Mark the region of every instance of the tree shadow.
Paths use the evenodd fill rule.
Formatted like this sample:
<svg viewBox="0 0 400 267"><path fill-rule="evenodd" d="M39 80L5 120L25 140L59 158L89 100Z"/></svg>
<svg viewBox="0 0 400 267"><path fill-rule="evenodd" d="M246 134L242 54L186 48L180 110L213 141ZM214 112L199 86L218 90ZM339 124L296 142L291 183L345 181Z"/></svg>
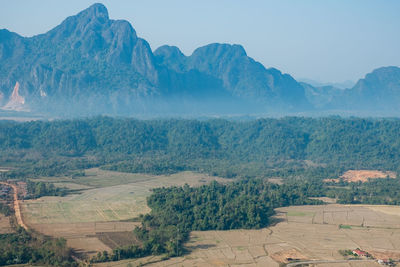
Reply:
<svg viewBox="0 0 400 267"><path fill-rule="evenodd" d="M285 222L287 220L284 218L280 217L276 217L276 215L278 215L277 213L275 216L271 217L270 216L270 221L267 227L275 226L276 225L281 222Z"/></svg>

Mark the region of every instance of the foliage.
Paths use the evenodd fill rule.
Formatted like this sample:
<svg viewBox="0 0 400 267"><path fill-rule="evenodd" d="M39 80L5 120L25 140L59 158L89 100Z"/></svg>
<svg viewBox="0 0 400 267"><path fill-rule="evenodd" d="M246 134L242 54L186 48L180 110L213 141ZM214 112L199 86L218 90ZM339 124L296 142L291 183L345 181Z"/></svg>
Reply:
<svg viewBox="0 0 400 267"><path fill-rule="evenodd" d="M89 119L79 119L47 122L37 121L23 123L7 122L0 122L0 164L7 166L21 167L1 176L13 177L70 174L75 170L99 166L106 169L130 172L140 172L157 174L178 172L184 170L190 170L228 177L304 176L321 177L332 177L344 169L381 169L398 171L400 158L400 141L398 137L400 130L400 119L361 119L355 118L345 119L336 117L315 119L309 118L290 117L279 119L263 119L247 121L210 120L206 121L190 120L140 120L124 118L94 117Z"/></svg>
<svg viewBox="0 0 400 267"><path fill-rule="evenodd" d="M53 183L37 182L33 182L28 180L27 183L27 189L29 197L34 198L38 198L44 196L64 196L67 194L68 190L65 188L59 188L55 187Z"/></svg>
<svg viewBox="0 0 400 267"><path fill-rule="evenodd" d="M340 186L333 189L328 189L326 193L327 196L338 198L338 203L347 204L369 204L392 205L400 205L400 184L399 179L386 178L384 179L371 179L367 182L363 183L359 182L351 182L353 183L343 182Z"/></svg>
<svg viewBox="0 0 400 267"><path fill-rule="evenodd" d="M33 263L57 266L78 266L71 257L72 251L66 245L66 240L62 238L56 239L52 239L26 232L23 228L18 228L16 233L4 234L0 234L0 266L15 264Z"/></svg>
<svg viewBox="0 0 400 267"><path fill-rule="evenodd" d="M11 210L10 210L9 206L1 202L0 203L0 213L6 216L9 216L11 214Z"/></svg>
<svg viewBox="0 0 400 267"><path fill-rule="evenodd" d="M353 251L351 250L339 250L339 254L341 254L341 255L346 257L347 256L354 256Z"/></svg>

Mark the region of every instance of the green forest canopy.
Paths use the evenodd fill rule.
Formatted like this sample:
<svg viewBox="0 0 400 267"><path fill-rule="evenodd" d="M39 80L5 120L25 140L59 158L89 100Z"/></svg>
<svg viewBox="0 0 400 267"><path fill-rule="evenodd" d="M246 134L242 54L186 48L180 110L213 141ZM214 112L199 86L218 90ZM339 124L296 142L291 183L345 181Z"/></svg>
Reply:
<svg viewBox="0 0 400 267"><path fill-rule="evenodd" d="M130 172L141 172L157 174L191 170L229 177L241 176L243 177L279 175L276 170L286 173L301 170L319 169L334 171L348 169L380 169L398 171L400 159L400 120L396 119L324 118L314 118L289 117L278 119L262 119L247 121L232 121L217 119L204 121L167 119L163 120L139 120L128 118L95 117L87 119L64 120L48 122L38 121L21 123L4 121L0 123L0 164L11 166L25 166L23 171L38 175L55 175L67 172L72 169L81 169L94 166L101 166L106 169ZM308 168L307 161L311 161L314 168Z"/></svg>

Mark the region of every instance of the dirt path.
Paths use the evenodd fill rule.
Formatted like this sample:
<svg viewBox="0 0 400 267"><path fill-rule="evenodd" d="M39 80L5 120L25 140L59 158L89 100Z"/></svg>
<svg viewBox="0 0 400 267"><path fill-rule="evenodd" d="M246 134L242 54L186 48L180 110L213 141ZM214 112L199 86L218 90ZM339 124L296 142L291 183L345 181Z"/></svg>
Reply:
<svg viewBox="0 0 400 267"><path fill-rule="evenodd" d="M18 190L16 186L17 185L7 183L5 182L0 182L0 184L3 184L12 188L14 193L13 192L14 202L14 208L15 214L17 221L18 224L26 230L28 230L28 228L23 221L20 207L18 197Z"/></svg>

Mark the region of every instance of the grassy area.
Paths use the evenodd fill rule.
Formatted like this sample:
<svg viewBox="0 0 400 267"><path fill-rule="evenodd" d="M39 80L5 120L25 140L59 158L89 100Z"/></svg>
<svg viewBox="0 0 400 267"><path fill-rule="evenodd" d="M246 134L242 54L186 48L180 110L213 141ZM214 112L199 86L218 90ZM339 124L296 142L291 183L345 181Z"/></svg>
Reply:
<svg viewBox="0 0 400 267"><path fill-rule="evenodd" d="M311 212L307 212L293 211L288 211L287 214L287 216L297 216L301 217L306 216L312 216L316 213Z"/></svg>
<svg viewBox="0 0 400 267"><path fill-rule="evenodd" d="M352 229L352 226L348 225L346 225L340 224L339 227L339 229Z"/></svg>
<svg viewBox="0 0 400 267"><path fill-rule="evenodd" d="M65 186L71 189L81 189L80 194L69 195L65 197L45 197L35 200L24 201L22 204L24 216L28 223L63 223L86 222L128 220L142 214L150 211L146 204L146 197L151 194L150 189L158 187L176 185L181 186L186 183L193 186L207 183L212 180L218 180L226 183L226 179L211 177L206 175L189 172L182 172L177 174L166 176L155 176L105 171L98 169L90 169L85 171L85 176L73 178L66 177L59 179L53 177L41 178L42 181L52 182L58 186Z"/></svg>

